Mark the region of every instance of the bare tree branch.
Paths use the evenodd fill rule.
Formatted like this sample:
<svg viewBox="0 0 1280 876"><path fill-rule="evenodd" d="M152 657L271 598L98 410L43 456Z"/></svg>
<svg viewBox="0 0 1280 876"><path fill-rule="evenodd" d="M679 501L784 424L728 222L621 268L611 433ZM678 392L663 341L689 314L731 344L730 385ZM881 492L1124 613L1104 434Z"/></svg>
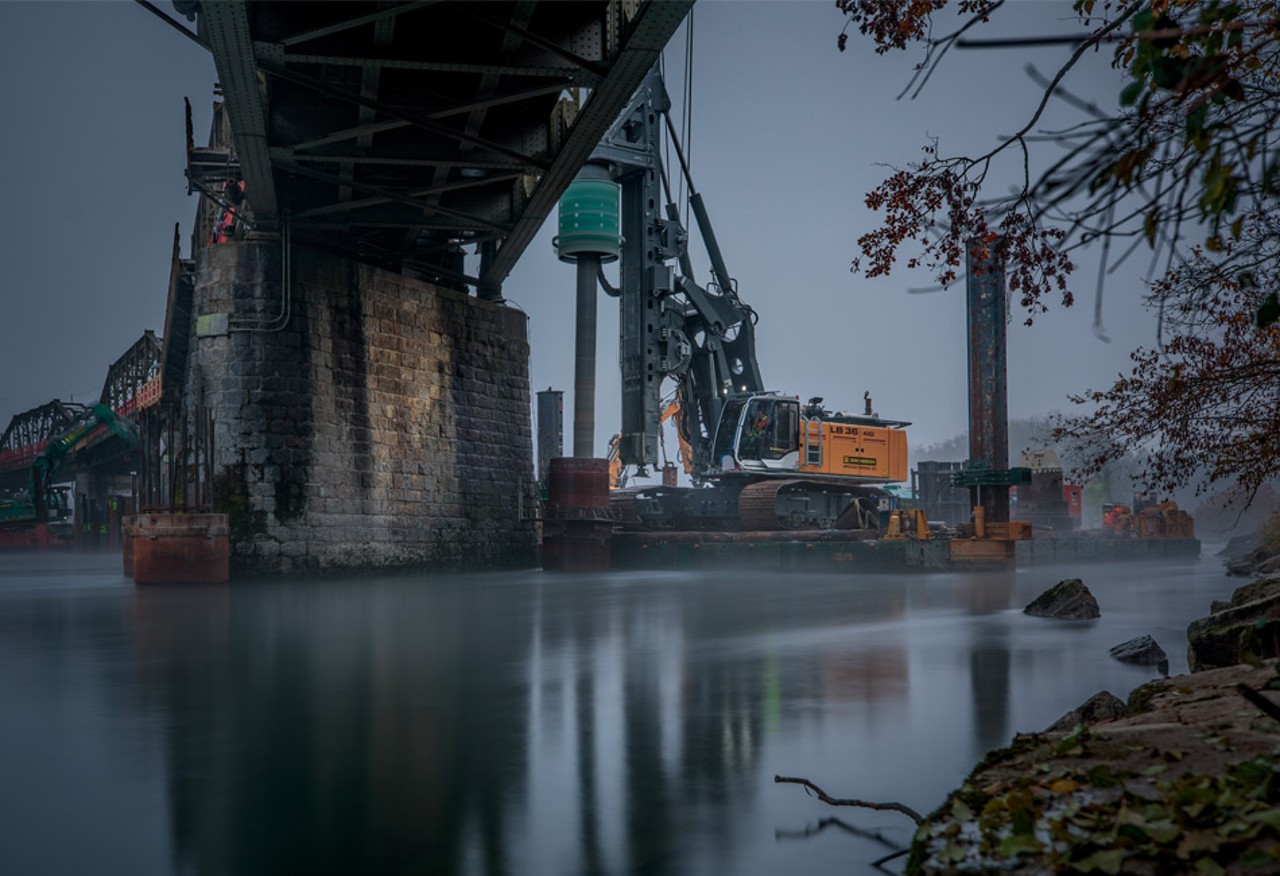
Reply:
<svg viewBox="0 0 1280 876"><path fill-rule="evenodd" d="M774 783L788 783L802 785L816 796L821 801L832 806L845 806L865 808L880 811L896 811L908 816L918 825L922 824L924 820L922 816L913 809L903 804L895 802L878 803L849 798L833 798L822 789L808 779L799 777L787 777L775 775Z"/></svg>

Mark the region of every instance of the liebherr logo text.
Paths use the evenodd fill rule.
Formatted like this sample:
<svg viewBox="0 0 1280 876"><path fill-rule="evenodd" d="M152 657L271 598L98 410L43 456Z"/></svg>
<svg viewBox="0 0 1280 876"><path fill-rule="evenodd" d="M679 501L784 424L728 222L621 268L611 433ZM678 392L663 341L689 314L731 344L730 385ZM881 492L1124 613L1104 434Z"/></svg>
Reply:
<svg viewBox="0 0 1280 876"><path fill-rule="evenodd" d="M858 456L843 456L843 462L845 466L872 467L877 464L877 458Z"/></svg>

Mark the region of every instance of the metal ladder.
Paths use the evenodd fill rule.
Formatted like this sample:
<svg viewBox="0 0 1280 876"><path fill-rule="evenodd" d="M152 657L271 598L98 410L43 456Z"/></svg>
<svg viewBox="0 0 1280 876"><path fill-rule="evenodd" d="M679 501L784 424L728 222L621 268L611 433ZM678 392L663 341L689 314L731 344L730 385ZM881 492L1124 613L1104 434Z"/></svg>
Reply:
<svg viewBox="0 0 1280 876"><path fill-rule="evenodd" d="M806 466L818 467L822 466L822 437L821 433L822 421L816 418L802 418L802 429L805 447L805 462Z"/></svg>

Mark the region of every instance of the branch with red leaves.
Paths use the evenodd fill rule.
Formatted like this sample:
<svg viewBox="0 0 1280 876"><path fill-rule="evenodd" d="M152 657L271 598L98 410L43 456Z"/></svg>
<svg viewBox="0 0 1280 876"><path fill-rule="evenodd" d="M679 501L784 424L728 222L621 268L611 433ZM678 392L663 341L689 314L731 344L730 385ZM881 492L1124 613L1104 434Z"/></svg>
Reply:
<svg viewBox="0 0 1280 876"><path fill-rule="evenodd" d="M1218 254L1196 248L1186 262L1155 284L1149 304L1162 313L1164 341L1159 349L1138 349L1131 354L1132 368L1109 388L1085 392L1071 400L1087 409L1083 413L1058 418L1053 436L1087 460L1083 474L1089 476L1126 453L1146 455L1148 487L1169 491L1192 482L1202 473L1210 481L1237 482L1248 497L1280 472L1280 325L1275 322L1280 306L1273 290L1280 288L1280 217L1249 216L1239 240L1228 242Z"/></svg>
<svg viewBox="0 0 1280 876"><path fill-rule="evenodd" d="M1280 187L1280 154L1271 142L1280 117L1280 11L1264 0L1224 3L1217 0L1078 0L1072 5L1088 33L1044 85L1039 105L1029 112L1028 122L990 151L976 156L943 156L936 141L924 147L924 159L893 171L865 200L869 208L882 214L878 227L860 236L853 268L871 278L887 274L900 263L929 270L944 287L956 280L971 240L993 245L1030 320L1056 295L1065 306L1072 303L1070 250L1101 240L1106 244L1101 278L1145 242L1153 252L1150 273L1162 257L1167 271L1185 257L1183 241L1190 226L1205 225L1204 248L1220 252L1227 239L1239 239L1244 215L1273 209ZM930 74L958 34L987 20L1002 5L994 0L836 0L847 23L872 39L878 53L922 43L927 54L916 72ZM1105 44L1114 47L1113 65L1132 78L1118 95L1119 112L1105 113L1065 92L1063 84L1081 57ZM1032 133L1054 95L1092 113L1085 122L1062 131ZM1022 182L1012 196L989 197L982 191L995 161L1008 153L1019 160ZM1031 174L1031 142L1055 142L1066 151L1045 170ZM968 20L946 37L932 37L935 19L948 7ZM1121 243L1113 260L1109 243Z"/></svg>

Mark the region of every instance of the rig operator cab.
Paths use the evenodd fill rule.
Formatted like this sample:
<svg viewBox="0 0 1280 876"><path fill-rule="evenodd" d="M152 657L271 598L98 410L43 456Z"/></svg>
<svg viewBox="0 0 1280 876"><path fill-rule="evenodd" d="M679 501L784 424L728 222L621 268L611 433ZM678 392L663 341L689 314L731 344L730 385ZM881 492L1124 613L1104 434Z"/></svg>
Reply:
<svg viewBox="0 0 1280 876"><path fill-rule="evenodd" d="M754 474L817 477L831 476L870 484L903 481L908 478L905 422L884 420L869 412L861 416L827 411L821 406L822 399L816 397L802 407L798 397L766 392L734 396L726 402L714 437L712 458L720 473L746 472Z"/></svg>

